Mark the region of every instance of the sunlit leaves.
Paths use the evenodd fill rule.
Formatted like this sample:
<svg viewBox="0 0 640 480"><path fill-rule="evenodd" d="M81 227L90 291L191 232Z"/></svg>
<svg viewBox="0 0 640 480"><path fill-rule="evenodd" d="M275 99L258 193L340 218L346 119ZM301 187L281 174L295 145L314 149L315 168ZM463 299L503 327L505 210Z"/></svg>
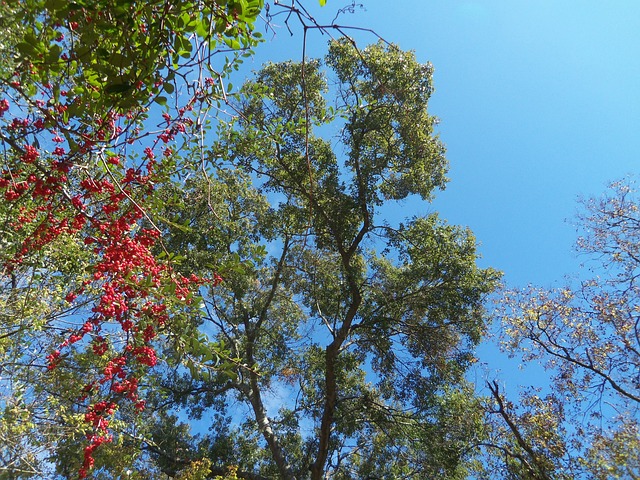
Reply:
<svg viewBox="0 0 640 480"><path fill-rule="evenodd" d="M193 277L176 275L170 262L176 260L150 252L159 236L152 219L155 185L171 181L181 159L174 154L179 138L188 138L195 98L201 103L217 89L212 77L220 78L237 60L234 55L215 66L213 59L219 41L245 53L258 43L252 29L263 2L170 2L29 0L4 2L0 20L4 35L0 48L0 124L3 153L0 170L2 249L1 255L0 332L3 397L11 398L13 388L23 381L29 386L25 411L38 422L22 444L26 451L39 445L36 432L46 433L47 423L66 425L68 419L55 410L41 410L48 403L85 412L83 429L74 424L65 444L55 438L47 440L50 457L36 455L68 476L77 468L82 478L94 464L94 451L113 438L114 418L129 415L124 404L141 411L145 405L138 393L139 377L159 360L152 344L162 332L190 351L193 359L216 365L218 345L208 342L184 342L180 335L187 335L189 323L184 319L194 296ZM147 113L163 106L166 123L160 131ZM202 82L186 85L188 72L200 69ZM171 316L171 332L164 328ZM12 461L2 467L11 472Z"/></svg>

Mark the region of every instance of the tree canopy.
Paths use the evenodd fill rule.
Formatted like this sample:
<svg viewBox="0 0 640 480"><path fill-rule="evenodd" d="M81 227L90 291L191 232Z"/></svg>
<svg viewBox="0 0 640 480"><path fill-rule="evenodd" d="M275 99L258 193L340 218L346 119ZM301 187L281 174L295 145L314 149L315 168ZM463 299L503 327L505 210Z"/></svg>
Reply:
<svg viewBox="0 0 640 480"><path fill-rule="evenodd" d="M240 90L237 121L224 127L210 153L213 160L207 182L192 182L175 206L167 200L167 242L172 250L186 252L185 266L200 271L208 265L236 265L222 273L225 282L207 292L201 328L211 339L229 346L232 374L217 374L213 364L193 361L202 376L174 374L163 380L168 401L183 402L199 419L227 417L227 435L201 439L210 447L230 452L228 461L244 472L257 471L265 478L363 478L370 476L413 478L436 477L461 478L482 419L463 375L473 360L472 350L483 330L482 301L495 285L497 273L476 268L475 240L468 230L448 225L433 215L408 219L393 227L379 212L384 204L414 194L430 199L435 188L444 186L446 167L442 144L433 136L433 118L425 111L431 91L430 66L418 64L411 54L380 43L358 51L349 41L332 42L325 62L269 64ZM244 407L250 420L242 425L226 413L235 401ZM331 126L337 140L324 139L313 132ZM268 403L273 395L282 402L276 408ZM167 198L176 199L176 191L170 191ZM264 447L263 459L254 455Z"/></svg>
<svg viewBox="0 0 640 480"><path fill-rule="evenodd" d="M447 161L426 105L432 92L430 65L418 64L413 55L383 42L360 49L349 38L332 42L325 59L267 65L235 94L228 88L227 76L259 41L254 27L262 2L75 2L7 2L0 21L8 32L2 44L0 139L3 145L0 215L3 241L0 340L2 376L1 470L12 478L51 477L155 478L162 473L175 477L306 478L369 476L462 478L467 470L481 422L478 403L464 377L484 328L482 300L495 286L498 274L476 267L475 239L467 229L448 225L434 214L391 223L383 216L384 206L415 195L427 201L446 184ZM195 435L198 425L210 428L209 434ZM284 11L301 14L292 4ZM178 421L186 415L197 422Z"/></svg>
<svg viewBox="0 0 640 480"><path fill-rule="evenodd" d="M500 273L477 265L476 239L468 228L451 225L434 213L430 201L447 185L448 162L428 106L433 90L431 65L383 40L363 48L347 35L345 26L317 24L303 4L244 0L150 1L124 0L6 0L0 10L0 291L0 478L255 479L501 479L640 478L638 418L638 198L629 183L619 182L605 198L585 201L578 247L599 275L560 289L503 290L488 316L484 306L498 286ZM541 361L552 376L547 389L531 386L516 402L498 380L490 379L485 397L470 380L476 348L495 318L503 348L526 363ZM299 20L306 43L309 29L337 32L324 57L267 64L250 76L240 66L261 43L258 25L280 13L286 25ZM408 201L421 207L405 216L402 209ZM229 82L242 74L244 82L235 90Z"/></svg>

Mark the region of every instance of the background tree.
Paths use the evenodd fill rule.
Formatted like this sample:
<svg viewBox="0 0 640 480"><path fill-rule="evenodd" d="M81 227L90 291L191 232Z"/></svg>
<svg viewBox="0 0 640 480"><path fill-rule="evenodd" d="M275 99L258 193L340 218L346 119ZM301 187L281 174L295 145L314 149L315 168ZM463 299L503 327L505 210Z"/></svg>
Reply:
<svg viewBox="0 0 640 480"><path fill-rule="evenodd" d="M585 263L597 276L581 280L579 288L566 287L553 290L532 288L522 291L506 291L499 317L502 323L501 338L503 348L511 354L521 356L524 364L540 360L553 375L550 396L544 401L534 392L524 393L524 412L518 415L511 411L498 411L506 422L511 421L516 425L522 439L503 447L520 467L525 463L523 458L516 459L514 453L523 449L528 460L553 459L554 468L539 469L548 472L531 478L640 478L640 435L638 422L640 395L640 335L639 326L640 222L638 194L630 180L611 183L607 195L582 201L584 211L578 216L580 235L576 250L586 259ZM498 405L507 402L494 385L492 392ZM508 427L510 434L499 439L515 438L516 428Z"/></svg>

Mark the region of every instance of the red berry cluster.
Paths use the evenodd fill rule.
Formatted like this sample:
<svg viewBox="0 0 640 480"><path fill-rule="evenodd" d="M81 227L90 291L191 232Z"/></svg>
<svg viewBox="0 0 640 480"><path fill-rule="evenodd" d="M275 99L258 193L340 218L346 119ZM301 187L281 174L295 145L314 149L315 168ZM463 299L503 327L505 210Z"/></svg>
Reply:
<svg viewBox="0 0 640 480"><path fill-rule="evenodd" d="M204 282L198 276L183 277L174 273L168 263L158 260L152 251L160 236L158 230L141 227L145 217L144 204L154 190L152 179L156 165L154 147L145 147L142 166L127 168L119 155L110 155L104 158L110 174L91 175L74 163L74 153L61 145L64 141L56 131L47 130L41 118L12 119L5 128L42 138L49 132L51 144L55 146L50 153L31 144L11 145L17 161L8 169L0 172L0 195L18 208L20 215L12 225L15 230L24 232L22 244L17 247L15 254L4 266L7 272L19 267L27 257L43 249L63 236L79 236L92 251L95 260L85 281L66 295L65 300L72 304L90 288L101 292L92 312L47 358L47 369L54 370L64 363L64 350L87 348L96 356L96 365L102 365L97 378L83 388L79 399L88 404L84 420L92 427L79 476L83 479L94 464L93 453L101 444L111 441L109 421L122 401L130 401L138 412L144 410L145 404L139 394L139 376L144 370L155 366L159 362L152 342L169 321L170 304L189 303L193 291ZM121 135L122 129L115 124L117 117L112 115L105 121L97 122L97 131L93 136L83 132L78 154L89 154ZM172 141L176 134L184 131L183 121L159 133L156 143ZM11 111L10 102L0 99L0 116ZM104 328L106 324L119 326L121 334L117 335L112 327ZM171 150L164 147L164 156L171 155Z"/></svg>
<svg viewBox="0 0 640 480"><path fill-rule="evenodd" d="M93 457L93 453L101 444L112 441L112 435L108 433L109 422L108 418L115 413L117 406L114 402L105 401L101 401L88 408L85 414L85 421L93 426L97 433L89 435L89 445L85 446L84 453L83 463L78 473L80 478L85 478L90 470L94 465L95 461Z"/></svg>
<svg viewBox="0 0 640 480"><path fill-rule="evenodd" d="M96 113L91 99L104 93L101 88L73 77L78 58L72 47L83 29L102 14L98 11L87 12L79 8L67 21L53 25L55 47L49 52L58 52L60 62L26 59L10 79L0 79L0 109L0 140L5 152L5 161L0 169L0 196L17 214L11 225L21 240L3 266L4 273L11 273L31 257L63 237L80 238L93 255L93 262L84 282L71 289L64 298L69 305L99 293L91 311L47 357L47 367L51 372L63 366L71 351L85 349L95 355L96 376L79 390L80 398L87 405L85 420L91 428L79 476L83 479L94 464L93 453L101 444L111 441L109 421L123 401L132 402L136 410L141 411L145 405L139 394L139 375L159 362L153 342L168 324L173 307L188 303L203 280L195 276L185 277L176 274L166 262L158 259L152 252L159 240L159 231L147 227L145 207L160 176L161 162L174 157L176 138L188 132L192 122L186 115L215 87L213 79L208 79L172 114L164 113L161 128L151 143L141 144L147 136L140 121L147 111L147 106L139 105L124 113L115 108ZM150 104L163 87L163 80L158 76L135 84L136 98L148 97ZM67 71L57 76L48 70L52 64L66 65ZM214 286L223 280L217 274L211 281ZM80 89L73 83L83 81Z"/></svg>

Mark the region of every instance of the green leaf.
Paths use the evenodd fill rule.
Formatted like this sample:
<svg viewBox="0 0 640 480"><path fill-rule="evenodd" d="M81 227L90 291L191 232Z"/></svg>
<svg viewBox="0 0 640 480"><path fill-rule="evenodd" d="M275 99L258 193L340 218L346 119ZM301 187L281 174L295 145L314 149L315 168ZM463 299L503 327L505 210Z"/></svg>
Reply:
<svg viewBox="0 0 640 480"><path fill-rule="evenodd" d="M37 53L33 45L29 43L25 42L21 42L16 45L17 50L26 57L33 56Z"/></svg>
<svg viewBox="0 0 640 480"><path fill-rule="evenodd" d="M125 83L111 84L105 87L104 91L111 94L118 93L123 93L129 91L132 87L131 83L126 82Z"/></svg>
<svg viewBox="0 0 640 480"><path fill-rule="evenodd" d="M163 87L164 91L168 94L172 94L174 92L175 88L173 84L171 83L165 82L163 85Z"/></svg>

